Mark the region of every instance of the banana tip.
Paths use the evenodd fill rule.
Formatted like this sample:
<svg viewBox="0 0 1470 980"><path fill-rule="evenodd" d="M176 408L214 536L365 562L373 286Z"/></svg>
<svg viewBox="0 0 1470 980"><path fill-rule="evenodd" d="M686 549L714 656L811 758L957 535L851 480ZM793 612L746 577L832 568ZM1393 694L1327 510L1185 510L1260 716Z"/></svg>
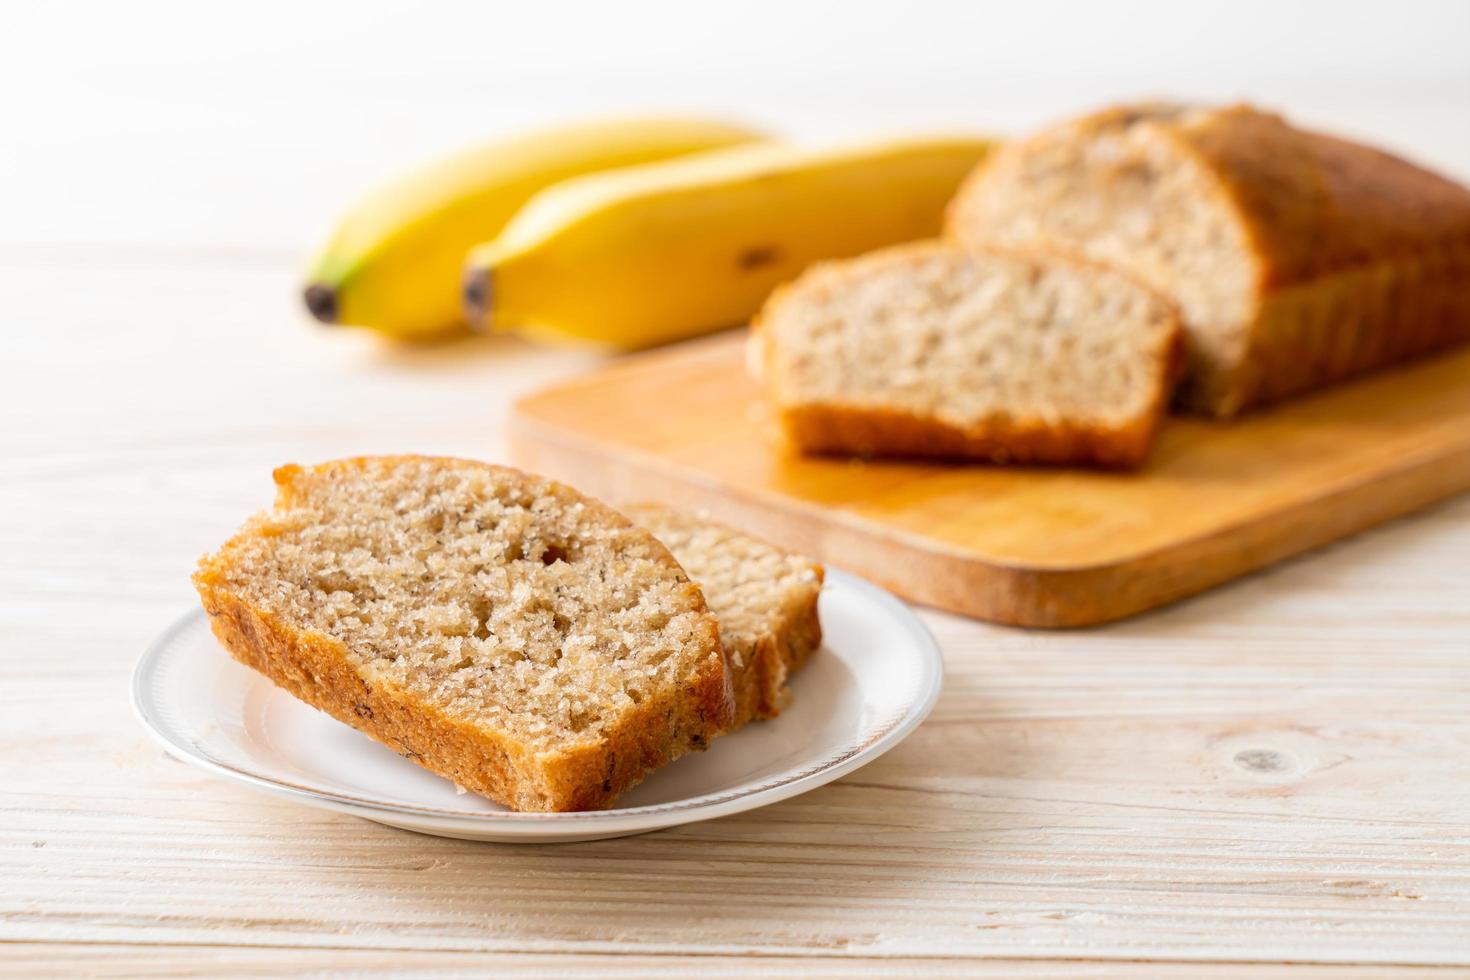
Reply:
<svg viewBox="0 0 1470 980"><path fill-rule="evenodd" d="M492 300L492 288L491 273L488 267L470 267L465 270L462 293L465 316L471 328L477 332L487 332L489 328L489 319Z"/></svg>
<svg viewBox="0 0 1470 980"><path fill-rule="evenodd" d="M308 311L319 321L326 324L333 324L337 323L338 308L336 291L331 287L320 284L312 284L307 286L303 292L303 300Z"/></svg>

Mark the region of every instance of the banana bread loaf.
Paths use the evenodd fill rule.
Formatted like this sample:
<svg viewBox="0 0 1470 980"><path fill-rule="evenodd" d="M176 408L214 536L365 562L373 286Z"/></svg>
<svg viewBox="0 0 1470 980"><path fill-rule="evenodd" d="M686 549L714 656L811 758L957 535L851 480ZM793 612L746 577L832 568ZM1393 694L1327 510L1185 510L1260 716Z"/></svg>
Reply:
<svg viewBox="0 0 1470 980"><path fill-rule="evenodd" d="M1144 105L1103 111L1005 147L979 166L950 207L948 232L961 242L1066 251L1115 265L1173 297L1182 310L1189 363L1181 400L1195 410L1223 417L1470 338L1470 190L1382 151L1294 127L1280 117L1245 106L1212 109L1172 105Z"/></svg>

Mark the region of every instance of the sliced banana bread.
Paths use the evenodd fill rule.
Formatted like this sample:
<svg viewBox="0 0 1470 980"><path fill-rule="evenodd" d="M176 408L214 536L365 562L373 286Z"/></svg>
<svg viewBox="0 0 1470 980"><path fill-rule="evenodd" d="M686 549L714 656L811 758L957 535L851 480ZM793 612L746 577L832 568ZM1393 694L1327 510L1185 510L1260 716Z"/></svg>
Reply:
<svg viewBox="0 0 1470 980"><path fill-rule="evenodd" d="M288 465L276 471L277 501L198 567L194 579L216 634L231 654L299 697L462 786L519 810L577 810L603 807L650 772L729 728L735 704L715 621L700 593L663 544L616 512L566 486L512 469L455 459L389 457L349 459L309 468Z"/></svg>
<svg viewBox="0 0 1470 980"><path fill-rule="evenodd" d="M754 719L775 717L789 699L787 679L821 644L817 602L823 579L823 567L749 536L691 514L658 505L647 504L624 508L624 513L663 542L703 591L710 610L716 616L730 668L735 696L735 726Z"/></svg>
<svg viewBox="0 0 1470 980"><path fill-rule="evenodd" d="M1470 190L1379 150L1290 126L1283 118L1244 106L1222 108L1148 105L1113 109L1053 128L990 156L969 179L949 211L949 234L966 243L1067 251L1115 265L1174 298L1183 312L1189 363L1181 400L1198 411L1224 416L1470 338Z"/></svg>
<svg viewBox="0 0 1470 980"><path fill-rule="evenodd" d="M771 297L752 334L752 359L791 442L809 452L979 458L997 461L1135 466L1146 457L1169 398L1180 328L1172 304L1118 272L1060 258L970 250L944 243L919 243L876 252L855 260L820 265Z"/></svg>

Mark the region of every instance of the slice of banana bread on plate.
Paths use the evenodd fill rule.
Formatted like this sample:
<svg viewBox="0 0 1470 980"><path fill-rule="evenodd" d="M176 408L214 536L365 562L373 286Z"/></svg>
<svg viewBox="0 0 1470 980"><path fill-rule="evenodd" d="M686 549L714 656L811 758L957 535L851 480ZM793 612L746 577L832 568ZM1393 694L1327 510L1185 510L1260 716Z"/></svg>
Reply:
<svg viewBox="0 0 1470 980"><path fill-rule="evenodd" d="M715 618L697 587L662 543L608 507L556 482L504 467L462 460L405 456L349 459L307 468L289 465L276 471L277 501L199 565L194 580L216 635L232 655L299 697L457 784L519 810L558 811L602 808L646 775L731 727L735 703Z"/></svg>
<svg viewBox="0 0 1470 980"><path fill-rule="evenodd" d="M735 727L752 720L775 717L789 700L788 679L820 645L822 635L817 606L823 579L822 566L697 515L658 505L645 504L624 508L623 512L662 541L701 588L711 611L717 618L732 677L735 699Z"/></svg>

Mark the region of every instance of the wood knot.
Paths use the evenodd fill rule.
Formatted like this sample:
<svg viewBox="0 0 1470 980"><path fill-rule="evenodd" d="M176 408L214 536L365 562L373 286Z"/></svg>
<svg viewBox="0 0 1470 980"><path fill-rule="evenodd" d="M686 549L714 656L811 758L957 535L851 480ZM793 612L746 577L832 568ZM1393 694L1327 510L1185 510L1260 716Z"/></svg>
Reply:
<svg viewBox="0 0 1470 980"><path fill-rule="evenodd" d="M1236 753L1233 758L1234 763L1240 768L1251 772L1268 773L1287 771L1294 767L1291 758L1283 753L1273 749L1245 749Z"/></svg>

